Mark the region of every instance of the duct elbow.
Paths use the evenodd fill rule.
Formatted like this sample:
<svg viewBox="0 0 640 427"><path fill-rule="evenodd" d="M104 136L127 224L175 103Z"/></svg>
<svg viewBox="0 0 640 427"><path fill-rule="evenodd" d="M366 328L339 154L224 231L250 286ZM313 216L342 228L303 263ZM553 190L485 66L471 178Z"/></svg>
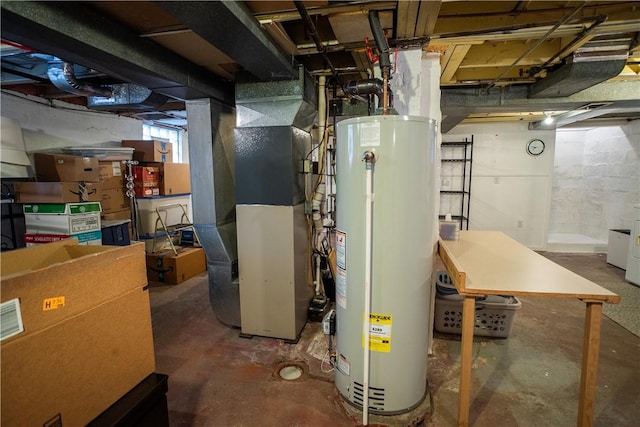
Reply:
<svg viewBox="0 0 640 427"><path fill-rule="evenodd" d="M345 94L353 96L356 95L363 95L374 94L378 99L378 108L383 108L384 101L383 100L384 84L382 80L378 79L365 79L363 80L347 81L343 87ZM393 96L390 88L387 86L388 99L387 103L388 103L387 107L393 108Z"/></svg>
<svg viewBox="0 0 640 427"><path fill-rule="evenodd" d="M85 96L91 96L112 97L112 90L106 87L93 85L78 80L75 75L73 64L68 62L64 62L60 63L57 62L49 64L48 75L51 82L61 90L73 94Z"/></svg>

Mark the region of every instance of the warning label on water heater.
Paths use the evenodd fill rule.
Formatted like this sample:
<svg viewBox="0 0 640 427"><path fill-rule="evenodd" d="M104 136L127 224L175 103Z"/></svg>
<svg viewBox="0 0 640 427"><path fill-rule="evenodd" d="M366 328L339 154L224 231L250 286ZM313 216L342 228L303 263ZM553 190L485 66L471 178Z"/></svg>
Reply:
<svg viewBox="0 0 640 427"><path fill-rule="evenodd" d="M375 122L371 123L360 123L360 147L371 147L380 146L380 122Z"/></svg>
<svg viewBox="0 0 640 427"><path fill-rule="evenodd" d="M346 232L336 231L336 275L335 279L336 291L336 303L342 308L346 310L347 308L347 282L346 259Z"/></svg>
<svg viewBox="0 0 640 427"><path fill-rule="evenodd" d="M391 342L392 315L388 314L370 313L369 332L369 345L371 351L384 352L390 352ZM364 336L363 338L362 344L364 347Z"/></svg>
<svg viewBox="0 0 640 427"><path fill-rule="evenodd" d="M341 269L346 270L346 232L336 231L336 263L337 267Z"/></svg>
<svg viewBox="0 0 640 427"><path fill-rule="evenodd" d="M335 281L336 299L336 303L342 308L346 310L347 308L347 286L346 271L339 268L338 267Z"/></svg>

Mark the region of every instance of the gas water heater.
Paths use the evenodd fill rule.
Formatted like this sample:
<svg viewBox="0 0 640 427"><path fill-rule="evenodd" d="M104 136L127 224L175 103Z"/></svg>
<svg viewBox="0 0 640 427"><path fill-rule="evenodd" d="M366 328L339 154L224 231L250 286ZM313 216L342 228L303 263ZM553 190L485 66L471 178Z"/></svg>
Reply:
<svg viewBox="0 0 640 427"><path fill-rule="evenodd" d="M436 223L435 150L437 127L436 122L423 117L387 115L348 119L337 124L337 151L336 316L336 387L343 398L359 409L366 407L372 414L391 415L409 411L421 404L426 394L428 324L430 281L434 252Z"/></svg>

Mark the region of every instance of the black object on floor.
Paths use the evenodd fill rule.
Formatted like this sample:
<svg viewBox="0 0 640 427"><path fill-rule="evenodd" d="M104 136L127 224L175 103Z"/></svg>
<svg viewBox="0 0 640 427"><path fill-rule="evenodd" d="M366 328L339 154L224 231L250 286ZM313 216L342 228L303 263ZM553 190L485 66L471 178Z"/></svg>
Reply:
<svg viewBox="0 0 640 427"><path fill-rule="evenodd" d="M91 422L88 427L158 427L169 427L168 410L166 396L168 389L168 375L153 373L126 394Z"/></svg>

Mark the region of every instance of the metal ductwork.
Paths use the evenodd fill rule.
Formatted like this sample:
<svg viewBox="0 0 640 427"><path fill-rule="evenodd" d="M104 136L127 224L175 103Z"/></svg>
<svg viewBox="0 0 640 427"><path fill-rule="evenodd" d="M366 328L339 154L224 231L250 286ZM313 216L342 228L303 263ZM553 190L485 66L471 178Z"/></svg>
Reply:
<svg viewBox="0 0 640 427"><path fill-rule="evenodd" d="M589 42L575 51L566 63L559 68L549 73L547 77L531 85L528 98L544 98L565 97L569 96L614 77L620 74L626 64L632 37L624 38L611 38L603 37Z"/></svg>
<svg viewBox="0 0 640 427"><path fill-rule="evenodd" d="M84 96L89 96L91 95L105 97L112 97L112 90L108 87L92 85L92 84L78 80L75 75L73 64L68 62L57 62L49 64L48 75L51 82L59 89L69 93Z"/></svg>
<svg viewBox="0 0 640 427"><path fill-rule="evenodd" d="M309 132L317 113L317 93L311 76L300 67L298 80L236 84L237 125L234 132L235 144L235 170L239 289L242 334L257 335L296 341L306 321L308 304L313 295L313 289L307 284L306 270L309 260L309 246L305 205L305 182L310 175L300 166L311 157L311 136Z"/></svg>
<svg viewBox="0 0 640 427"><path fill-rule="evenodd" d="M240 318L236 231L235 192L234 187L233 130L236 124L236 117L234 109L213 99L208 98L185 102L189 124L189 159L191 167L192 199L194 224L206 254L209 283L209 297L211 306L217 318L225 324L240 327Z"/></svg>
<svg viewBox="0 0 640 427"><path fill-rule="evenodd" d="M112 96L108 97L100 96L88 96L88 107L93 109L100 110L114 111L147 110L155 109L165 104L169 99L167 96L156 93L143 86L131 83L126 83L112 85Z"/></svg>
<svg viewBox="0 0 640 427"><path fill-rule="evenodd" d="M375 94L378 100L378 110L382 110L384 107L384 82L379 79L366 79L362 80L349 81L344 84L343 89L344 93L351 96L362 95ZM390 88L387 85L387 106L389 110L393 110L393 94Z"/></svg>

